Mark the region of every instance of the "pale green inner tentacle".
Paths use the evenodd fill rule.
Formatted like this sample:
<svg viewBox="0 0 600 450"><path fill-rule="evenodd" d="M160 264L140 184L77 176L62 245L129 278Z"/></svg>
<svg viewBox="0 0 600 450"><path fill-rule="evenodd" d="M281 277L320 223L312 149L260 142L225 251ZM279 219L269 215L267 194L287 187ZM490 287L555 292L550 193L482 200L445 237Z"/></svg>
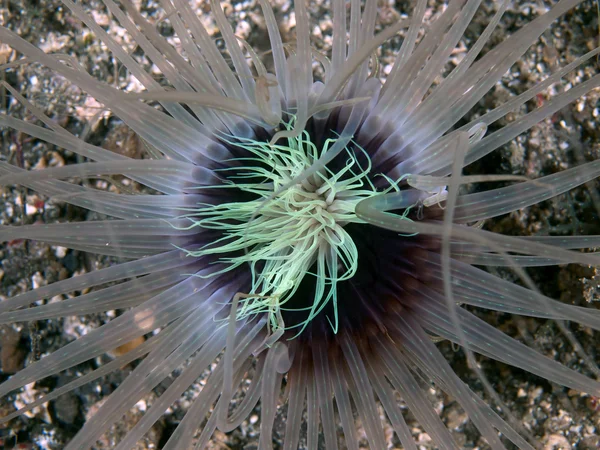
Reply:
<svg viewBox="0 0 600 450"><path fill-rule="evenodd" d="M306 309L306 319L298 325L300 333L329 302L333 303L334 318L328 318L333 331L337 333L337 283L352 278L358 269L358 253L355 243L344 227L347 223L366 223L355 215L355 207L361 200L398 190L399 181L387 180L390 185L385 191L377 190L370 180L371 163L365 151L352 141L353 148L345 148L348 157L343 168L334 172L325 168L309 176L270 199L272 194L311 167L338 139L328 139L320 149L311 141L307 131L289 139L285 145L223 136L222 140L232 146L243 148L250 156L241 160L242 165L223 171L227 178L226 184L217 188L232 188L258 196L255 200L205 206L180 217L190 220L189 228L196 227L223 231L222 238L197 250L184 249L190 256L199 257L211 254L223 255L220 260L228 265L221 273L229 271L243 264L249 264L252 275L252 287L249 293L239 300L238 320L259 314L268 314L271 332L282 331L281 311L297 290L306 275L316 277L316 287L312 306ZM357 158L357 152L364 154L366 162L362 168ZM291 131L293 120L285 126Z"/></svg>

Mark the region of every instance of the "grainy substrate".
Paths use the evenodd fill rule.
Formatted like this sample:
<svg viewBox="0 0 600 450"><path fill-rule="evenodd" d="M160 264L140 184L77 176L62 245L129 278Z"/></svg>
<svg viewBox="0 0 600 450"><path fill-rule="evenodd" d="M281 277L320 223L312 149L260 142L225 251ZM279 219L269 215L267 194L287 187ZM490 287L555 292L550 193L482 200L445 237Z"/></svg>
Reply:
<svg viewBox="0 0 600 450"><path fill-rule="evenodd" d="M484 359L481 364L506 404L549 449L600 449L600 400L553 385L525 372ZM594 91L477 164L472 170L484 173L510 173L535 177L566 169L581 161L600 158L600 131L597 127L599 93ZM95 75L126 90L139 87L122 66L117 66L105 47L56 0L10 0L1 3L0 21L46 51L74 55ZM146 150L117 118L101 113L101 107L79 90L40 65L26 65L2 75L53 118L75 134L88 133L87 141L133 157ZM532 86L557 67L594 47L598 41L598 17L595 3L588 1L566 16L549 31L475 109L471 117L479 115ZM0 429L0 448L60 449L133 368L127 367L121 372L81 388L11 423L7 429ZM42 243L14 241L0 247L0 299L79 273L113 264L113 259L48 246ZM115 316L114 312L0 328L0 381L30 361L51 352ZM486 224L489 229L512 234L530 234L558 230L599 234L598 217L587 189L581 188L558 198ZM96 217L80 209L49 201L23 188L0 188L0 223L13 225L72 220L89 220ZM586 371L553 323L498 314L481 315L507 333L525 341L573 369ZM567 302L597 307L600 273L574 265L530 271L544 293ZM2 158L31 169L77 162L79 158L47 144L9 130L2 130ZM222 2L238 34L260 51L268 50L268 40L257 1ZM460 444L466 448L487 448L456 403L439 392L431 389L430 397ZM110 359L107 355L33 385L21 392L0 401L0 416ZM160 448L204 382L201 378L136 447L141 450ZM239 429L227 435L216 433L212 448L253 449L259 433L259 409ZM515 0L492 39L496 43L543 11L543 1L527 4ZM110 449L170 383L166 381L148 398L138 403L94 448ZM330 42L331 21L326 4L320 0L310 2L316 47L326 50ZM460 60L494 11L493 2L487 0L448 67ZM461 377L481 393L481 384L467 368L461 352L454 352L448 343L438 344ZM295 23L291 6L286 1L275 0L275 10L285 42L294 40ZM84 2L97 19L113 36L120 35L120 25L109 16L99 0ZM380 1L380 19L383 24L391 23L409 10L408 2L395 2ZM570 326L586 350L598 361L597 336L574 325ZM380 55L383 72L388 70L401 40L396 38L384 46ZM430 449L428 436L409 414L407 419L421 448ZM163 16L156 1L143 1L143 12L156 20ZM194 2L210 32L215 32L206 2ZM91 180L99 189L142 189L138 186ZM10 114L31 119L31 115L13 101L8 108ZM285 406L277 417L275 438L283 438ZM592 67L575 72L554 90L561 91ZM428 21L442 10L442 3L431 0ZM0 57L13 61L17 55L2 46ZM387 430L390 448L400 447L391 429ZM136 47L129 37L122 43L135 55ZM173 34L165 23L159 26L166 35ZM544 94L535 99L540 105L550 97ZM527 111L523 108L507 121Z"/></svg>

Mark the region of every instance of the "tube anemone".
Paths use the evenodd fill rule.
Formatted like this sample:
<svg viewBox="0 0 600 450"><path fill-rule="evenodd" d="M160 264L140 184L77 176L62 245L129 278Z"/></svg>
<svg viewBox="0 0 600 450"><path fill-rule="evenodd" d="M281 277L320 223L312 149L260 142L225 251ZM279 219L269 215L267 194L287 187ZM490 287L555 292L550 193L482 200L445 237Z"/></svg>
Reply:
<svg viewBox="0 0 600 450"><path fill-rule="evenodd" d="M7 72L35 62L82 90L133 131L148 149L143 159L105 150L66 130L12 86L4 83L13 107L22 106L35 120L0 114L0 125L77 154L80 162L34 171L0 161L0 186L20 185L50 199L87 209L107 219L0 227L0 239L6 242L25 239L121 259L117 263L19 293L0 302L0 322L6 325L119 310L121 314L25 367L0 385L0 397L10 396L29 385L62 373L78 375L1 418L3 424L133 363L130 372L63 448L90 449L126 413L168 379L170 383L113 448L132 449L177 400L188 394L187 410L164 443L163 449L205 448L217 430L227 433L239 427L260 406L259 449L317 447L359 449L359 423L370 449L383 449L397 442L407 449L418 448L412 429L416 419L436 449L457 449L460 445L428 397L431 386L455 400L488 448L540 448L539 439L513 414L481 363L495 360L587 395L600 397L599 369L564 321L575 322L593 333L600 328L599 310L553 299L538 290L530 268L571 264L599 267L599 254L580 250L600 247L600 236L544 232L527 236L493 232L490 220L529 207L586 184L596 200L600 159L537 178L485 172L485 157L600 85L593 65L600 49L578 54L533 86L478 117L471 111L558 19L577 10L582 0L561 0L502 41L493 38L510 2L496 3L484 29L449 70L448 62L482 5L481 0L451 0L432 18L427 17L427 0L416 0L410 17L380 28L377 1L332 0L331 50L326 56L313 47L307 3L294 3L296 39L284 44L273 8L267 0L258 1L271 48L263 55L235 34L219 2L211 0L212 17L221 34L218 43L186 0L161 0L163 19L178 39L167 39L157 31L157 23L128 0L102 0L128 39L112 37L79 3L61 0L75 18L81 20L143 87L143 92L124 91L94 76L74 57L43 52L6 27L0 27L0 40L24 58L3 66ZM480 309L554 321L581 360L568 366L499 330ZM473 373L457 375L445 357L443 340L458 344ZM386 76L380 76L378 52L397 43L401 40ZM584 75L533 107L533 102L577 69ZM102 176L114 189L78 182ZM95 370L73 371L79 364L95 359ZM124 42L134 42L143 58L125 49ZM116 354L111 351L131 342L140 343ZM275 437L276 415L286 421ZM395 431L394 441L387 438L383 428ZM126 186L144 186L137 194ZM510 121L506 116L528 111ZM149 70L162 74L160 83Z"/></svg>

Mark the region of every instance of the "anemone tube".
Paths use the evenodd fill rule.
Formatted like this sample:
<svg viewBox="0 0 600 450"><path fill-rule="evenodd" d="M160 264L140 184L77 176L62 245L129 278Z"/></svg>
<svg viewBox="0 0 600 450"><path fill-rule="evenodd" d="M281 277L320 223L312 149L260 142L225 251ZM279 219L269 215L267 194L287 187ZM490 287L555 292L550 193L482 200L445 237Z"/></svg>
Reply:
<svg viewBox="0 0 600 450"><path fill-rule="evenodd" d="M106 220L0 228L0 240L31 239L82 251L123 258L122 263L43 286L0 302L0 322L6 324L125 309L123 314L30 365L0 385L2 396L103 354L143 335L145 343L0 419L3 423L139 359L139 364L67 445L67 449L90 448L122 415L172 373L175 379L115 448L129 450L212 363L216 364L164 449L205 448L217 428L225 433L238 428L260 401L261 415L259 449L273 449L273 426L279 406L287 404L283 449L298 449L304 427L306 448L340 448L339 427L347 449L359 449L355 415L360 418L370 449L386 449L380 406L404 449L417 449L398 396L441 450L459 447L427 398L421 378L431 382L459 403L490 448L536 448L540 445L503 407L500 414L457 376L433 341L439 337L460 345L494 403L502 401L477 365L474 353L498 360L575 390L600 397L600 382L547 357L495 328L462 306L555 320L578 351L577 342L563 320L600 330L600 311L550 299L538 291L524 268L571 263L598 267L599 254L576 250L600 247L600 235L512 237L482 229L482 221L542 202L586 183L595 183L600 171L598 159L533 181L513 176L463 175L463 168L505 145L528 129L600 85L597 73L505 126L487 129L599 55L599 48L580 56L535 86L462 127L457 124L558 18L577 7L582 0L562 0L498 44L486 49L510 2L498 2L488 25L449 74L443 69L481 5L481 0L451 0L429 26L424 28L427 0L416 0L411 17L376 32L377 1L332 0L332 45L329 59L312 47L309 16L305 2L295 2L296 40L284 45L271 4L259 0L270 42L269 63L234 33L218 1L210 2L225 50L221 51L186 0L160 0L166 20L179 38L180 48L173 47L129 0L102 2L163 76L166 83L159 83L79 3L61 2L98 37L146 91L128 94L90 75L77 59L43 52L6 27L0 28L0 40L24 57L22 64L36 62L63 77L101 103L158 153L155 159L134 159L94 146L64 129L10 85L2 85L39 123L1 115L0 124L77 154L88 161L35 171L0 162L0 185L21 185L45 196L111 217ZM136 195L103 191L66 180L120 175L146 186L151 194ZM401 32L404 39L386 79L378 75L377 50ZM479 267L509 267L522 279L525 288ZM487 181L512 182L502 187L466 193L462 187ZM49 298L98 286L95 290L56 303ZM593 359L582 353L592 373L599 374Z"/></svg>

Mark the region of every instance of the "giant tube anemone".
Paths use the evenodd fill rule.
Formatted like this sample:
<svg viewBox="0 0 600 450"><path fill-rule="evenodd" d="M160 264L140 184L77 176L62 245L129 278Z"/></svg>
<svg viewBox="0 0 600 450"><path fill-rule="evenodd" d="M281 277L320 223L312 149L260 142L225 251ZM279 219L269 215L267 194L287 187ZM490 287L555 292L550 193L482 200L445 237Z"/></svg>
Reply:
<svg viewBox="0 0 600 450"><path fill-rule="evenodd" d="M484 221L545 201L585 183L595 183L600 171L598 159L534 180L509 175L462 173L464 169L600 85L597 73L502 127L497 122L596 57L600 48L581 55L536 85L470 122L459 122L558 18L577 7L582 0L563 0L493 47L490 40L510 2L498 2L487 26L454 68L446 72L445 65L481 6L481 0L451 0L430 25L423 27L428 1L416 0L411 16L377 32L377 1L331 0L333 23L330 58L311 46L311 29L306 2L295 2L296 40L284 45L269 1L259 0L271 48L265 57L234 34L219 1L210 2L223 44L217 46L186 0L161 0L166 19L180 40L176 49L129 0L102 2L164 78L161 84L77 3L62 0L144 87L145 92L128 94L91 75L73 58L45 53L5 27L0 28L0 40L24 57L20 64L39 63L95 98L153 149L153 158L135 159L94 146L64 129L7 83L12 100L27 108L38 124L1 114L0 124L84 157L84 162L40 170L26 170L0 162L0 185L21 185L40 194L111 217L106 220L0 227L0 240L32 239L91 253L121 257L124 262L23 292L0 303L0 322L6 324L117 310L126 312L26 367L0 385L1 397L101 355L137 338L146 336L145 342L0 419L2 423L138 360L138 364L66 446L67 450L89 448L134 405L173 373L173 381L114 448L129 450L210 366L211 372L163 448L169 449L205 448L216 430L234 431L260 405L259 449L272 449L275 414L286 414L283 449L309 448L358 449L358 420L371 449L387 449L380 410L404 449L418 448L406 419L408 409L441 450L459 447L424 392L429 382L456 400L490 448L536 448L541 444L515 420L478 364L479 355L512 365L563 386L599 397L600 382L552 359L496 329L465 306L554 320L594 374L599 372L563 321L571 321L600 330L600 311L554 300L542 294L524 268L571 263L598 267L598 254L576 250L600 247L600 236L512 236L486 230ZM455 373L435 344L444 339L460 345L484 388L477 394ZM147 186L147 193L107 192L64 179L100 177L118 175ZM388 76L378 74L377 49L400 33L404 37ZM517 275L517 284L481 267L506 267ZM57 302L48 298L96 287L100 288ZM501 187L485 189L484 181Z"/></svg>

